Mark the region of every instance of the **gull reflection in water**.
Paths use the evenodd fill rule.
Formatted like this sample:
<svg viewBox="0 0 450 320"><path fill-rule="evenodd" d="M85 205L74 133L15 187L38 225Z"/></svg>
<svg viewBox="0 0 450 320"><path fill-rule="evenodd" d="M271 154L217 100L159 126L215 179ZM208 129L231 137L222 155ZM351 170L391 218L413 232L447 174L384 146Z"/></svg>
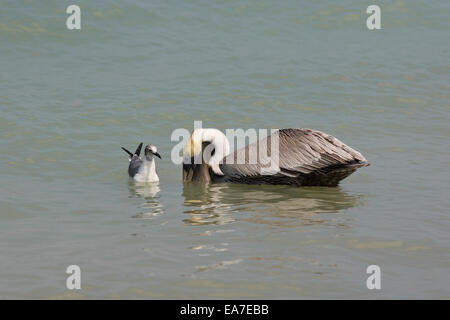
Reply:
<svg viewBox="0 0 450 320"><path fill-rule="evenodd" d="M259 223L276 226L293 227L301 225L328 223L346 227L345 223L337 222L330 215L362 204L363 196L346 193L339 187L332 188L328 187L308 187L296 188L289 186L249 185L223 183L202 185L196 184L185 184L183 190L185 208L184 213L190 216L182 221L188 225L207 225L214 224L219 225L234 222L238 220L254 223Z"/></svg>
<svg viewBox="0 0 450 320"><path fill-rule="evenodd" d="M164 213L164 209L162 205L159 200L160 195L159 194L161 190L158 183L139 183L130 181L129 184L130 197L136 197L143 198L145 201L139 207L143 210L132 217L136 218L140 218L147 219L155 217L160 215Z"/></svg>

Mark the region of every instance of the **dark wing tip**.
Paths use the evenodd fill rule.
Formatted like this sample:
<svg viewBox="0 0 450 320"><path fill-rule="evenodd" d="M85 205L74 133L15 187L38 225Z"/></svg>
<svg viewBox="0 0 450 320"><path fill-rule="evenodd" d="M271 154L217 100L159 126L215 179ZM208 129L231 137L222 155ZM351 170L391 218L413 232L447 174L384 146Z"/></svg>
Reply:
<svg viewBox="0 0 450 320"><path fill-rule="evenodd" d="M138 156L140 156L141 150L143 145L142 141L137 148L134 154Z"/></svg>
<svg viewBox="0 0 450 320"><path fill-rule="evenodd" d="M123 147L120 147L131 157L133 157L133 155L130 151Z"/></svg>
<svg viewBox="0 0 450 320"><path fill-rule="evenodd" d="M358 161L357 159L357 161L347 164L348 165L346 166L359 168L368 166L372 165L367 161L366 160L362 161Z"/></svg>

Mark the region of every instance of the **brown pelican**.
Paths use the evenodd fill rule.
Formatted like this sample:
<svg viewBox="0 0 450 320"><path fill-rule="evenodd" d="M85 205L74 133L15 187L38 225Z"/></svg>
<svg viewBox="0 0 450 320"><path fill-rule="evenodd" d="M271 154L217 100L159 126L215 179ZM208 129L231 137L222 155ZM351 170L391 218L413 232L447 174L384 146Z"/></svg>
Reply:
<svg viewBox="0 0 450 320"><path fill-rule="evenodd" d="M337 186L340 181L348 176L358 168L370 165L360 153L349 147L333 136L316 130L306 129L281 129L276 131L271 135L230 154L230 148L227 138L220 130L202 128L194 130L184 149L183 182L231 182L251 184L275 184L301 186ZM260 153L263 148L267 155L276 157L275 167L271 161L270 166Z"/></svg>

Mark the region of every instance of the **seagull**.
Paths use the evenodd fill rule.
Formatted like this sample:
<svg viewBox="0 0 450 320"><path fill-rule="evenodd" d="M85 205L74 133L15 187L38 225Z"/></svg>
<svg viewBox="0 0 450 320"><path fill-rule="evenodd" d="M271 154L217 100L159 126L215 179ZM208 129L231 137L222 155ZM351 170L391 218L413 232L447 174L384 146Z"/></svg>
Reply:
<svg viewBox="0 0 450 320"><path fill-rule="evenodd" d="M143 160L140 156L141 150L143 143L140 143L136 150L134 154L125 148L121 147L130 157L130 163L128 169L129 178L136 182L158 182L159 178L156 171L156 167L154 157L155 156L161 159L160 155L157 151L157 147L149 143L145 148L145 156Z"/></svg>
<svg viewBox="0 0 450 320"><path fill-rule="evenodd" d="M244 147L230 154L230 146L226 136L219 130L211 128L201 128L194 130L183 151L183 181L207 183L212 182L229 182L251 184L291 185L296 186L337 186L341 180L347 177L359 168L370 165L368 161L357 151L349 147L335 137L320 131L301 128L290 128L277 130L267 137ZM260 154L261 147L265 148L267 154L278 156L275 165L271 162L270 167ZM207 155L209 150L210 157L205 160L203 154ZM254 161L248 161L253 157Z"/></svg>

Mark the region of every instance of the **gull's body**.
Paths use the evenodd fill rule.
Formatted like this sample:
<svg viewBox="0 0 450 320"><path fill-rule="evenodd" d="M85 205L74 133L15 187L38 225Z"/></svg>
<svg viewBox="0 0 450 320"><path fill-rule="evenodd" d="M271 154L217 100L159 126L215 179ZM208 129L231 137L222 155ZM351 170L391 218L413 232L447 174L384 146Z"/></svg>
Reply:
<svg viewBox="0 0 450 320"><path fill-rule="evenodd" d="M142 145L142 142L136 150L137 151L133 154L124 148L122 147L123 150L127 152L130 156L130 161L128 169L129 178L136 182L158 182L159 178L156 170L156 166L154 156L160 157L159 153L157 152L157 148L153 145L147 145L145 149L145 155L143 160L140 156L140 153Z"/></svg>
<svg viewBox="0 0 450 320"><path fill-rule="evenodd" d="M360 153L346 145L336 138L323 132L309 129L282 129L275 132L270 136L229 154L229 144L224 134L215 129L197 129L192 133L190 142L185 149L185 162L183 166L183 181L188 182L192 181L203 182L231 182L253 184L276 184L300 186L336 186L342 180L361 167L368 166L368 162ZM266 146L267 150L266 154L272 154L272 140L278 144L278 160L274 168L261 160L259 153L260 146ZM198 164L194 164L194 159L209 146L215 151L209 159ZM249 162L250 154L256 155L256 162ZM240 163L238 159L245 159Z"/></svg>
<svg viewBox="0 0 450 320"><path fill-rule="evenodd" d="M134 181L139 182L158 182L159 178L156 171L156 167L154 158L153 158L149 161L145 160L140 160L140 164L136 163L135 163L131 169L132 175L130 175ZM132 164L130 162L130 168Z"/></svg>

